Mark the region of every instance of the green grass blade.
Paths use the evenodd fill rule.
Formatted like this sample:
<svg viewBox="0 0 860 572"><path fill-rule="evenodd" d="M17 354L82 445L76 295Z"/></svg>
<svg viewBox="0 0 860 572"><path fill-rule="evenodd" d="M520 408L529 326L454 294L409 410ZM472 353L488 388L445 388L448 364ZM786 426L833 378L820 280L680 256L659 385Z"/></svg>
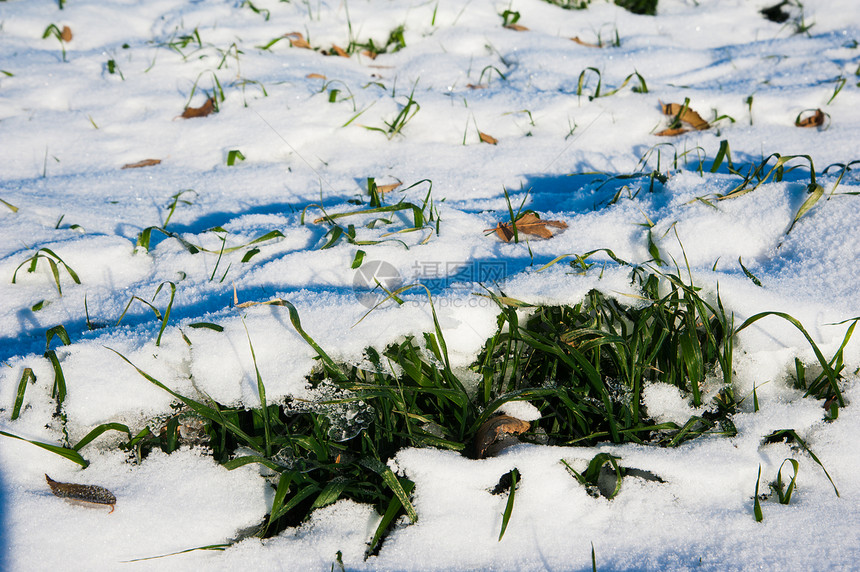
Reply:
<svg viewBox="0 0 860 572"><path fill-rule="evenodd" d="M73 447L74 451L79 451L88 444L107 431L111 430L123 432L128 436L130 441L132 438L130 429L125 424L115 423L103 423L92 430Z"/></svg>
<svg viewBox="0 0 860 572"><path fill-rule="evenodd" d="M816 183L811 183L808 189L809 195L800 207L794 217L786 233L789 234L799 219L806 215L809 210L811 210L818 201L824 195L824 188Z"/></svg>
<svg viewBox="0 0 860 572"><path fill-rule="evenodd" d="M835 373L812 338L799 321L788 314L774 311L769 311L756 314L747 319L733 334L736 334L761 319L772 315L779 317L787 321L797 328L803 335L811 346L829 381L832 389L838 401L840 407L844 407L844 400L838 385L838 381Z"/></svg>
<svg viewBox="0 0 860 572"><path fill-rule="evenodd" d="M258 394L261 403L261 407L260 411L264 427L264 448L266 457L270 457L272 452L271 441L271 424L266 397L265 386L259 371L253 346L247 327L243 319L243 324L248 338L251 355L255 370L257 384Z"/></svg>
<svg viewBox="0 0 860 572"><path fill-rule="evenodd" d="M754 495L754 516L756 522L763 522L763 514L760 503L759 498L759 486L761 474L761 465L759 465L758 470L757 478Z"/></svg>
<svg viewBox="0 0 860 572"><path fill-rule="evenodd" d="M742 262L742 257L739 257L738 261L744 274L758 287L763 287L761 281L750 271L747 268Z"/></svg>
<svg viewBox="0 0 860 572"><path fill-rule="evenodd" d="M1 435L27 442L56 454L76 463L85 468L90 464L75 450L60 446L31 440L9 433L0 430L0 435Z"/></svg>
<svg viewBox="0 0 860 572"><path fill-rule="evenodd" d="M418 518L417 512L409 499L408 494L391 469L379 460L372 457L364 457L358 463L381 476L386 485L389 487L398 499L405 510L411 522L413 523L417 522Z"/></svg>
<svg viewBox="0 0 860 572"><path fill-rule="evenodd" d="M15 420L19 417L28 381L34 383L36 382L36 377L32 369L28 367L23 370L21 379L18 385L13 410L11 416L11 420Z"/></svg>
<svg viewBox="0 0 860 572"><path fill-rule="evenodd" d="M517 469L513 469L510 473L511 477L511 483L510 490L505 509L502 516L502 521L500 533L498 541L501 541L506 531L513 510L516 490L517 487L519 474Z"/></svg>
<svg viewBox="0 0 860 572"><path fill-rule="evenodd" d="M160 346L160 342L168 321L174 300L176 289L176 285L171 281L161 283L154 294L153 301L165 284L169 284L170 288L170 298L164 314L158 336L156 342L156 347Z"/></svg>
<svg viewBox="0 0 860 572"><path fill-rule="evenodd" d="M198 414L212 421L224 425L227 430L243 441L253 449L259 452L263 452L258 442L229 420L219 411L195 400L182 395L174 391L158 380L145 372L136 366L127 358L117 351L111 348L105 348L116 354L124 361L130 365L143 377L158 387L164 390L182 402Z"/></svg>

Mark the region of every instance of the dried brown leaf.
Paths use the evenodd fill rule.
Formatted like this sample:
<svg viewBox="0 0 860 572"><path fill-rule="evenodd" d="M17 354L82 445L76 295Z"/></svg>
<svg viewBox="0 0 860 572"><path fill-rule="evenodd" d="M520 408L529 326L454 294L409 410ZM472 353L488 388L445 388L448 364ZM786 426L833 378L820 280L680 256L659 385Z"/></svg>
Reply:
<svg viewBox="0 0 860 572"><path fill-rule="evenodd" d="M376 58L378 54L369 50L365 50L361 52L361 54L372 59L376 59Z"/></svg>
<svg viewBox="0 0 860 572"><path fill-rule="evenodd" d="M331 51L335 53L338 56L348 58L350 57L348 53L342 48L336 45L332 45L332 47Z"/></svg>
<svg viewBox="0 0 860 572"><path fill-rule="evenodd" d="M317 73L311 73L307 75L306 74L306 78L311 79L323 79L323 80L327 79L325 75Z"/></svg>
<svg viewBox="0 0 860 572"><path fill-rule="evenodd" d="M655 133L656 136L674 136L686 133L690 130L686 128L681 127L679 128L674 128L668 129L668 128Z"/></svg>
<svg viewBox="0 0 860 572"><path fill-rule="evenodd" d="M480 139L482 142L490 144L495 145L499 142L498 141L497 139L485 133L478 131Z"/></svg>
<svg viewBox="0 0 860 572"><path fill-rule="evenodd" d="M62 41L68 43L73 39L73 35L72 31L69 26L63 26L61 33L61 37Z"/></svg>
<svg viewBox="0 0 860 572"><path fill-rule="evenodd" d="M116 498L114 494L104 487L93 485L85 485L69 483L64 483L55 481L45 474L46 481L54 495L58 497L80 502L109 505L111 506L111 513L116 502Z"/></svg>
<svg viewBox="0 0 860 572"><path fill-rule="evenodd" d="M586 47L595 48L602 48L603 46L604 45L591 43L582 40L577 36L578 37L574 37L570 38L572 41L578 44Z"/></svg>
<svg viewBox="0 0 860 572"><path fill-rule="evenodd" d="M795 126L803 128L808 128L821 127L825 121L825 113L819 109L815 109L812 115L800 119L805 112L803 112L796 117Z"/></svg>
<svg viewBox="0 0 860 572"><path fill-rule="evenodd" d="M133 163L126 164L121 167L121 169L139 168L157 165L161 163L161 159L146 159L141 161Z"/></svg>
<svg viewBox="0 0 860 572"><path fill-rule="evenodd" d="M710 124L706 121L695 111L688 107L685 109L683 105L675 103L670 103L668 104L661 104L662 111L665 115L674 116L680 115L679 119L684 122L690 125L697 130L705 130L710 128Z"/></svg>
<svg viewBox="0 0 860 572"><path fill-rule="evenodd" d="M546 239L552 238L553 233L548 227L563 229L567 228L566 222L555 220L545 220L541 219L535 214L530 212L519 218L516 222L516 226L517 232L531 235ZM496 227L487 231L494 231L501 240L508 242L512 239L514 235L512 223L498 223Z"/></svg>
<svg viewBox="0 0 860 572"><path fill-rule="evenodd" d="M377 185L377 191L383 194L391 192L403 184L399 182L398 183L394 183L382 185Z"/></svg>
<svg viewBox="0 0 860 572"><path fill-rule="evenodd" d="M486 89L488 86L485 84L472 84L470 83L466 85L467 88L475 90L476 89Z"/></svg>
<svg viewBox="0 0 860 572"><path fill-rule="evenodd" d="M515 31L529 31L529 28L526 27L518 24L509 24L503 27Z"/></svg>
<svg viewBox="0 0 860 572"><path fill-rule="evenodd" d="M312 49L310 44L305 40L303 35L299 32L294 32L283 35L283 37L288 39L292 47L307 49Z"/></svg>
<svg viewBox="0 0 860 572"><path fill-rule="evenodd" d="M488 450L499 438L505 434L515 435L528 431L530 427L530 423L507 415L499 415L489 419L481 425L476 434L475 443L476 457L480 459L484 457Z"/></svg>
<svg viewBox="0 0 860 572"><path fill-rule="evenodd" d="M213 97L209 97L202 106L196 108L190 107L186 107L180 117L187 118L205 117L212 113L215 109L215 101Z"/></svg>

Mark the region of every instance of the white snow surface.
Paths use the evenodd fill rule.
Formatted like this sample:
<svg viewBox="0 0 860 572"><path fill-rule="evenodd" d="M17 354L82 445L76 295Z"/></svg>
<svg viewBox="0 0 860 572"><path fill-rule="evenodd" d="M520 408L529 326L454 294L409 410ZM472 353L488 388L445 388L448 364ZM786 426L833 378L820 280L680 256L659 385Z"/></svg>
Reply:
<svg viewBox="0 0 860 572"><path fill-rule="evenodd" d="M225 406L259 406L251 344L270 401L309 395L306 380L317 355L292 326L285 307L234 305L280 297L294 303L306 332L335 359L359 363L364 350L434 330L428 297L416 289L370 313L353 291L357 250L410 282L429 284L454 368L467 368L496 327L497 309L479 283L502 264L505 295L534 304L576 304L591 288L630 301L629 271L600 251L590 272L578 274L564 260L543 271L537 269L560 255L607 249L637 265L649 262L648 231L666 262L676 261L710 297L718 293L737 323L760 311L782 311L797 317L828 358L840 347L851 317L860 316L860 184L855 171L824 167L860 159L860 17L855 0L806 0L780 25L759 13L775 0L660 0L656 16L636 15L601 0L584 10L565 10L541 0L315 0L284 2L273 0L7 0L0 10L0 431L56 445L64 439L52 396L54 369L44 353L47 330L62 323L73 343L51 340L69 388L63 408L71 444L101 423L125 423L134 433L171 411L172 396L145 379L115 352L180 394L206 394ZM274 490L254 464L228 472L198 448L151 454L139 464L116 447L119 433L107 432L79 451L91 464L86 468L23 441L0 435L0 569L155 570L331 570L340 551L346 570L591 570L592 546L599 570L853 570L860 559L859 343L854 337L845 348L844 407L835 421L825 423L822 405L791 386L795 356L813 367L817 358L798 328L772 316L741 332L736 340L734 393L745 398L735 419L738 436L699 438L675 448L629 445L586 448L520 444L482 461L435 449L402 449L389 465L415 483L416 524L399 523L375 557L363 558L379 517L372 508L346 499L316 511L308 522L266 540L244 539L224 551L194 551L155 560L128 561L227 542L265 517ZM327 227L314 219L367 206L366 178L403 185L384 198L422 204L430 191L437 218L421 231L392 234L412 226L411 210L378 215L391 221L367 228L372 217L353 218L357 241L386 240L376 245L325 244ZM708 172L722 140L728 140L734 166L757 164L770 154L809 156L825 195L786 233L807 195L809 160L792 159L781 182L772 178L743 197L716 201L741 181L725 169ZM592 498L560 461L581 472L597 452L617 454L622 465L656 473L664 483L627 477L616 499ZM486 230L509 218L505 189L512 204L567 223L552 239L505 243ZM763 493L787 457L799 460L798 489L788 506L765 500L762 523L753 519L753 494L759 466ZM114 513L61 502L46 487L44 473L58 481L105 486L118 497ZM648 386L644 403L655 420L682 422L697 412L675 388ZM671 138L654 135L668 124L659 103L685 102L715 126ZM403 26L404 49L378 56L326 57L319 50L356 41L383 45L396 27ZM511 520L501 542L498 536L507 496L489 493L512 467L522 475ZM820 458L840 493L808 454L785 443L761 444L769 432L793 428ZM160 227L212 252L190 253L178 239L153 231L149 251L134 244L147 227ZM224 95L217 114L181 119L185 106L202 106L208 94ZM795 118L818 108L827 114L826 128L797 128ZM385 132L412 95L414 116L390 139ZM24 368L33 370L18 419L10 419ZM638 171L669 176L649 193L648 177L598 182ZM301 49L275 38L298 31L318 50ZM519 12L524 31L503 28L503 11ZM164 332L149 303L164 315L171 292L176 296ZM44 33L50 24L73 31L68 43ZM218 255L275 230L282 236ZM121 169L143 159L161 159L157 166ZM224 331L189 327L198 322L217 323ZM507 412L533 418L533 409L511 407ZM573 42L571 38L608 45L600 50ZM61 295L48 261L55 254ZM762 282L757 286L745 275L738 260ZM226 165L233 149L245 158ZM42 254L31 274L29 258Z"/></svg>

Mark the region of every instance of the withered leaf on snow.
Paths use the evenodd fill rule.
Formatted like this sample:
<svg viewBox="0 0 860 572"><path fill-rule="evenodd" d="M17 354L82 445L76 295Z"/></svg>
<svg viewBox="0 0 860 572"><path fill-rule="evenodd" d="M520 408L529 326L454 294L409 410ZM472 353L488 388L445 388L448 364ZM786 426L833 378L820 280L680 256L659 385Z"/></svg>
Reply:
<svg viewBox="0 0 860 572"><path fill-rule="evenodd" d="M161 163L161 159L147 159L140 161L123 165L121 169L139 168L157 165Z"/></svg>
<svg viewBox="0 0 860 572"><path fill-rule="evenodd" d="M530 427L530 423L507 415L499 415L489 419L481 425L476 434L475 443L476 457L480 459L484 457L490 447L505 434L515 435L528 431Z"/></svg>
<svg viewBox="0 0 860 572"><path fill-rule="evenodd" d="M62 41L68 43L73 39L73 35L72 31L69 26L63 26L61 33L61 37Z"/></svg>
<svg viewBox="0 0 860 572"><path fill-rule="evenodd" d="M209 97L202 106L196 108L190 107L186 107L180 117L187 118L205 117L212 113L215 109L215 101L213 97Z"/></svg>
<svg viewBox="0 0 860 572"><path fill-rule="evenodd" d="M398 183L394 183L381 185L377 185L377 191L383 194L391 192L403 184L399 181Z"/></svg>
<svg viewBox="0 0 860 572"><path fill-rule="evenodd" d="M504 26L507 30L508 29L515 31L529 31L529 28L522 25L512 23Z"/></svg>
<svg viewBox="0 0 860 572"><path fill-rule="evenodd" d="M331 49L328 53L328 55L336 55L341 57L350 58L349 54L342 48L337 45L332 45Z"/></svg>
<svg viewBox="0 0 860 572"><path fill-rule="evenodd" d="M490 135L479 131L479 135L480 139L482 142L494 145L498 144L498 140Z"/></svg>
<svg viewBox="0 0 860 572"><path fill-rule="evenodd" d="M797 117L795 123L797 127L807 128L820 127L825 123L825 114L821 109L817 109L810 115L804 116L808 110L802 112Z"/></svg>
<svg viewBox="0 0 860 572"><path fill-rule="evenodd" d="M547 239L552 238L553 233L548 227L562 229L567 228L567 224L562 221L554 220L545 220L541 219L534 212L529 212L517 219L515 224L518 233L523 233ZM501 240L508 242L514 237L513 224L509 222L507 223L498 223L496 227L492 229L486 229L489 231L494 231Z"/></svg>
<svg viewBox="0 0 860 572"><path fill-rule="evenodd" d="M466 85L467 88L475 90L476 89L486 89L488 86L485 84L474 84L470 83Z"/></svg>
<svg viewBox="0 0 860 572"><path fill-rule="evenodd" d="M675 116L674 125L655 134L659 136L668 136L677 135L689 131L684 127L677 123L683 123L697 130L705 130L710 128L710 124L701 117L698 113L687 106L675 103L661 104L661 110L664 115Z"/></svg>
<svg viewBox="0 0 860 572"><path fill-rule="evenodd" d="M79 502L97 504L110 505L112 511L117 499L113 493L107 489L103 487L95 485L85 485L70 483L66 483L55 481L45 474L46 481L55 496Z"/></svg>
<svg viewBox="0 0 860 572"><path fill-rule="evenodd" d="M306 78L311 79L323 79L323 80L327 79L325 75L317 73L311 73L306 75Z"/></svg>
<svg viewBox="0 0 860 572"><path fill-rule="evenodd" d="M673 136L682 134L686 133L690 130L681 126L677 128L668 128L655 133L655 135L660 136Z"/></svg>
<svg viewBox="0 0 860 572"><path fill-rule="evenodd" d="M303 35L299 32L294 32L283 35L283 37L288 39L292 47L308 49L312 49L310 44L305 40Z"/></svg>
<svg viewBox="0 0 860 572"><path fill-rule="evenodd" d="M578 37L574 37L570 38L572 41L578 44L586 47L595 48L602 48L603 46L604 45L591 43L582 40L577 36Z"/></svg>

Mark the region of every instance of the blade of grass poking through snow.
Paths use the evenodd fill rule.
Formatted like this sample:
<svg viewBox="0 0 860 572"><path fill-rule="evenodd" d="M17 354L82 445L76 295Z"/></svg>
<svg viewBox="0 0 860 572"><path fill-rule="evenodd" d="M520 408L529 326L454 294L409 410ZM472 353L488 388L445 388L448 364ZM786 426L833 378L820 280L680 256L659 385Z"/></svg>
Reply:
<svg viewBox="0 0 860 572"><path fill-rule="evenodd" d="M372 457L364 457L359 462L359 464L371 470L379 475L395 495L403 507L412 523L417 522L418 518L417 512L409 499L408 494L401 483L390 468L377 459ZM365 432L363 436L367 439L370 439Z"/></svg>
<svg viewBox="0 0 860 572"><path fill-rule="evenodd" d="M272 503L266 523L264 526L261 536L265 536L268 529L274 521L276 516L284 505L285 498L289 490L295 474L291 471L283 471L279 477Z"/></svg>
<svg viewBox="0 0 860 572"><path fill-rule="evenodd" d="M538 269L538 272L543 271L564 259L570 257L574 257L576 260L569 262L572 267L579 267L584 271L589 269L594 264L586 262L589 257L598 252L604 252L614 261L620 265L629 266L630 263L621 259L610 249L601 248L590 251L582 255L574 253L562 255L555 258L554 259Z"/></svg>
<svg viewBox="0 0 860 572"><path fill-rule="evenodd" d="M62 264L66 271L76 284L82 284L76 272L63 261L58 255L48 248L39 248L33 256L20 264L13 273L12 284L16 283L17 273L25 264L30 263L27 272L31 273L35 272L39 258L44 258L48 263L59 294L62 296L58 263Z"/></svg>
<svg viewBox="0 0 860 572"><path fill-rule="evenodd" d="M254 366L257 384L258 394L261 404L260 409L264 430L264 452L266 457L271 457L271 425L266 397L265 387L259 371L253 346L247 327L243 319L243 324L248 338L251 355Z"/></svg>
<svg viewBox="0 0 860 572"><path fill-rule="evenodd" d="M845 403L838 385L838 380L836 374L831 367L812 338L799 321L788 314L780 312L770 311L756 314L747 319L734 333L735 335L754 323L763 318L773 315L781 318L787 321L797 328L803 335L811 346L822 367L840 407L844 407Z"/></svg>
<svg viewBox="0 0 860 572"><path fill-rule="evenodd" d="M1 203L11 210L13 213L18 212L19 208L6 201L2 199L0 199L0 203Z"/></svg>
<svg viewBox="0 0 860 572"><path fill-rule="evenodd" d="M35 383L36 379L32 369L28 367L23 369L21 380L20 380L17 388L16 397L11 416L11 420L16 420L19 416L28 382Z"/></svg>
<svg viewBox="0 0 860 572"><path fill-rule="evenodd" d="M130 429L124 424L114 422L102 424L93 429L72 448L76 451L79 451L102 434L108 431L118 431L124 433L128 436L129 441L131 441L132 437Z"/></svg>
<svg viewBox="0 0 860 572"><path fill-rule="evenodd" d="M114 353L131 366L143 377L153 384L167 392L190 408L191 410L205 418L220 424L224 426L227 430L239 439L244 442L257 452L262 453L262 448L257 440L253 438L246 433L238 426L225 417L219 410L182 395L174 391L158 380L145 372L136 366L127 358L117 351L111 348L106 348Z"/></svg>
<svg viewBox="0 0 860 572"><path fill-rule="evenodd" d="M510 520L514 505L516 489L517 487L519 474L516 468L510 472L511 481L510 490L505 509L503 513L500 533L498 541L501 542Z"/></svg>
<svg viewBox="0 0 860 572"><path fill-rule="evenodd" d="M122 563L128 563L145 561L169 557L201 550L209 550L222 551L232 546L231 544L215 544L213 545L209 545L186 549L171 553L148 557L139 558L125 561L119 561Z"/></svg>
<svg viewBox="0 0 860 572"><path fill-rule="evenodd" d="M786 235L790 233L797 221L805 215L818 201L824 195L824 188L817 184L813 183L808 186L807 191L809 195L800 207L794 217L789 227L786 231Z"/></svg>
<svg viewBox="0 0 860 572"><path fill-rule="evenodd" d="M0 435L24 441L63 457L80 465L85 469L89 464L76 450L52 444L31 440L9 433L0 430Z"/></svg>
<svg viewBox="0 0 860 572"><path fill-rule="evenodd" d="M757 479L755 487L754 498L754 517L756 522L763 522L763 514L760 503L759 498L759 489L761 473L761 464L758 467Z"/></svg>
<svg viewBox="0 0 860 572"><path fill-rule="evenodd" d="M761 281L750 271L747 268L742 261L742 257L739 257L738 261L744 274L758 287L763 287Z"/></svg>
<svg viewBox="0 0 860 572"><path fill-rule="evenodd" d="M794 490L799 469L799 463L794 459L789 458L784 460L779 469L775 483L771 483L771 488L776 492L780 503L786 505L790 503L790 500ZM781 472L786 462L790 463L794 472L787 488L785 490L781 475Z"/></svg>
<svg viewBox="0 0 860 572"><path fill-rule="evenodd" d="M153 302L165 284L169 284L170 288L170 298L164 313L163 319L156 342L156 347L160 346L160 342L168 321L174 300L175 297L176 287L175 283L169 281L165 282L162 282L158 287L153 297Z"/></svg>
<svg viewBox="0 0 860 572"><path fill-rule="evenodd" d="M380 542L403 506L396 494L390 501L378 525L365 553L368 557L376 552ZM414 483L407 479L398 479L407 495L411 494L414 488Z"/></svg>
<svg viewBox="0 0 860 572"><path fill-rule="evenodd" d="M305 331L302 327L298 312L294 305L286 300L277 298L269 301L260 303L262 305L269 305L282 306L287 308L289 312L291 322L294 328L300 335L317 353L323 363L326 372L338 381L347 381L346 377L340 369L322 348Z"/></svg>
<svg viewBox="0 0 860 572"><path fill-rule="evenodd" d="M841 496L835 484L823 464L808 446L804 440L800 438L798 434L792 429L784 429L773 432L764 439L764 443L771 443L783 440L793 440L798 443L803 450L808 453L815 463L820 466L831 484L837 497Z"/></svg>

